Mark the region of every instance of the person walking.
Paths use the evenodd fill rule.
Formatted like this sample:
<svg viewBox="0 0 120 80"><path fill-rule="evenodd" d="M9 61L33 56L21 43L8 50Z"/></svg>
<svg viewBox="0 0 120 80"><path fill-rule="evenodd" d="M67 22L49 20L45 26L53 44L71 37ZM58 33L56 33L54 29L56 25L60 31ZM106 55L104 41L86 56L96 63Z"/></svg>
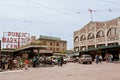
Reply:
<svg viewBox="0 0 120 80"><path fill-rule="evenodd" d="M96 54L95 59L96 64L100 63L99 62L99 58L98 54Z"/></svg>
<svg viewBox="0 0 120 80"><path fill-rule="evenodd" d="M25 70L29 70L28 69L29 62L27 58L24 62L25 66Z"/></svg>
<svg viewBox="0 0 120 80"><path fill-rule="evenodd" d="M22 59L20 59L18 60L19 68L20 69L22 70L23 66L23 62Z"/></svg>
<svg viewBox="0 0 120 80"><path fill-rule="evenodd" d="M37 60L35 56L33 58L33 67L37 67Z"/></svg>
<svg viewBox="0 0 120 80"><path fill-rule="evenodd" d="M103 56L99 55L99 62L102 63L102 57Z"/></svg>
<svg viewBox="0 0 120 80"><path fill-rule="evenodd" d="M5 70L8 70L8 60L6 56L5 60L4 65L5 63Z"/></svg>
<svg viewBox="0 0 120 80"><path fill-rule="evenodd" d="M109 56L109 60L111 63L113 59L113 55L111 53Z"/></svg>
<svg viewBox="0 0 120 80"><path fill-rule="evenodd" d="M58 57L57 60L58 66L60 66L60 57Z"/></svg>
<svg viewBox="0 0 120 80"><path fill-rule="evenodd" d="M63 66L63 61L64 63L63 56L61 56L60 61L60 65Z"/></svg>

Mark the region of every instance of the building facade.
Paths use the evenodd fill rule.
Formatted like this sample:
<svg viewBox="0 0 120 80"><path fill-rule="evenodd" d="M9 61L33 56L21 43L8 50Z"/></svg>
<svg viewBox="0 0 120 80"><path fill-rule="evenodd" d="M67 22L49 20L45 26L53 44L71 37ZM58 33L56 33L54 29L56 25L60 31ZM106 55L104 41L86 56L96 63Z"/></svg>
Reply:
<svg viewBox="0 0 120 80"><path fill-rule="evenodd" d="M62 53L66 52L67 48L67 41L63 40L60 40L62 39L58 37L54 37L48 36L40 35L40 38L38 39L36 39L42 43L45 43L46 45L46 49L53 50L55 54L56 53Z"/></svg>
<svg viewBox="0 0 120 80"><path fill-rule="evenodd" d="M16 49L2 49L2 55L17 56L23 56L24 52L25 54L26 55L30 58L34 56L44 56L42 55L47 56L51 56L55 53L61 53L59 54L64 53L65 53L67 49L67 41L61 40L61 38L56 37L46 36L40 35L40 38L36 39L36 36L31 36L30 41L30 42L23 46Z"/></svg>
<svg viewBox="0 0 120 80"><path fill-rule="evenodd" d="M90 22L85 26L81 29L74 32L74 51L77 51L81 53L83 52L90 53L92 55L96 54L97 53L102 54L103 56L103 57L107 54L112 54L116 60L117 59L120 58L119 55L120 57L120 17L112 20L111 20L103 22Z"/></svg>

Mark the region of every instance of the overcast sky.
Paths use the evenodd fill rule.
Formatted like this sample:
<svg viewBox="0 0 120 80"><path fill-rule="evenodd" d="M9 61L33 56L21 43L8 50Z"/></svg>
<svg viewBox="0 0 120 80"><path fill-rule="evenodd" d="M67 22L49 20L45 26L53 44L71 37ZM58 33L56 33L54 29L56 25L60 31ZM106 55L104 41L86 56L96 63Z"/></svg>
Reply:
<svg viewBox="0 0 120 80"><path fill-rule="evenodd" d="M120 1L118 0L0 0L0 39L2 36L4 31L5 32L9 31L16 32L25 32L30 33L31 36L35 36L39 37L39 35L45 35L50 36L61 37L61 39L66 40L68 43L68 49L74 48L73 47L73 32L80 29L88 23L89 23L91 19L90 16L88 9L96 10L96 12L93 12L93 21L104 21L116 18L116 17L120 17Z"/></svg>

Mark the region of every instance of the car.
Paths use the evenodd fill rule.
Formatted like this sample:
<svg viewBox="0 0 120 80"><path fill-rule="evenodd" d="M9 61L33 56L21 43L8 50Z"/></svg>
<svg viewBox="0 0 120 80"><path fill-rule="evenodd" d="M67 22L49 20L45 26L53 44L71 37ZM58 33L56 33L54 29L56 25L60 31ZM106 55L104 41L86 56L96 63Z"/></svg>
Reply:
<svg viewBox="0 0 120 80"><path fill-rule="evenodd" d="M83 63L81 64L87 63L92 64L92 57L88 54L83 54L85 55L81 55L81 57L79 59L79 63Z"/></svg>
<svg viewBox="0 0 120 80"><path fill-rule="evenodd" d="M52 62L54 65L58 64L58 62L57 57L52 57Z"/></svg>

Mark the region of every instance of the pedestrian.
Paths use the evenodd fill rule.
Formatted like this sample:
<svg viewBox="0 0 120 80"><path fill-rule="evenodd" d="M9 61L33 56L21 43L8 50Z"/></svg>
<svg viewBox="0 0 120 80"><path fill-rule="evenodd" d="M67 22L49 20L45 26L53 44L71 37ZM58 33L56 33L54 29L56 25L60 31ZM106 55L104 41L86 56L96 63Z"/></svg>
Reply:
<svg viewBox="0 0 120 80"><path fill-rule="evenodd" d="M5 70L5 57L3 55L1 62L2 60L2 70Z"/></svg>
<svg viewBox="0 0 120 80"><path fill-rule="evenodd" d="M99 55L99 62L102 63L102 57L103 56Z"/></svg>
<svg viewBox="0 0 120 80"><path fill-rule="evenodd" d="M13 68L16 69L18 68L18 62L17 58L14 58L13 61Z"/></svg>
<svg viewBox="0 0 120 80"><path fill-rule="evenodd" d="M58 57L57 60L58 66L60 66L60 57Z"/></svg>
<svg viewBox="0 0 120 80"><path fill-rule="evenodd" d="M8 67L11 71L12 69L14 64L13 63L13 57L10 57L8 60Z"/></svg>
<svg viewBox="0 0 120 80"><path fill-rule="evenodd" d="M6 56L5 60L4 65L5 63L5 70L8 70L8 60Z"/></svg>
<svg viewBox="0 0 120 80"><path fill-rule="evenodd" d="M19 68L20 69L22 70L23 66L23 62L22 59L20 59L18 60Z"/></svg>
<svg viewBox="0 0 120 80"><path fill-rule="evenodd" d="M63 57L61 55L60 61L60 65L63 66L63 61L64 63Z"/></svg>
<svg viewBox="0 0 120 80"><path fill-rule="evenodd" d="M37 67L37 60L35 56L33 58L33 67Z"/></svg>
<svg viewBox="0 0 120 80"><path fill-rule="evenodd" d="M109 56L109 60L111 63L113 59L113 55L111 53Z"/></svg>
<svg viewBox="0 0 120 80"><path fill-rule="evenodd" d="M25 68L25 70L29 70L28 69L29 62L27 58L24 62Z"/></svg>
<svg viewBox="0 0 120 80"><path fill-rule="evenodd" d="M96 54L95 59L96 64L100 63L99 62L99 58L98 54Z"/></svg>
<svg viewBox="0 0 120 80"><path fill-rule="evenodd" d="M2 70L2 58L0 56L0 73Z"/></svg>

